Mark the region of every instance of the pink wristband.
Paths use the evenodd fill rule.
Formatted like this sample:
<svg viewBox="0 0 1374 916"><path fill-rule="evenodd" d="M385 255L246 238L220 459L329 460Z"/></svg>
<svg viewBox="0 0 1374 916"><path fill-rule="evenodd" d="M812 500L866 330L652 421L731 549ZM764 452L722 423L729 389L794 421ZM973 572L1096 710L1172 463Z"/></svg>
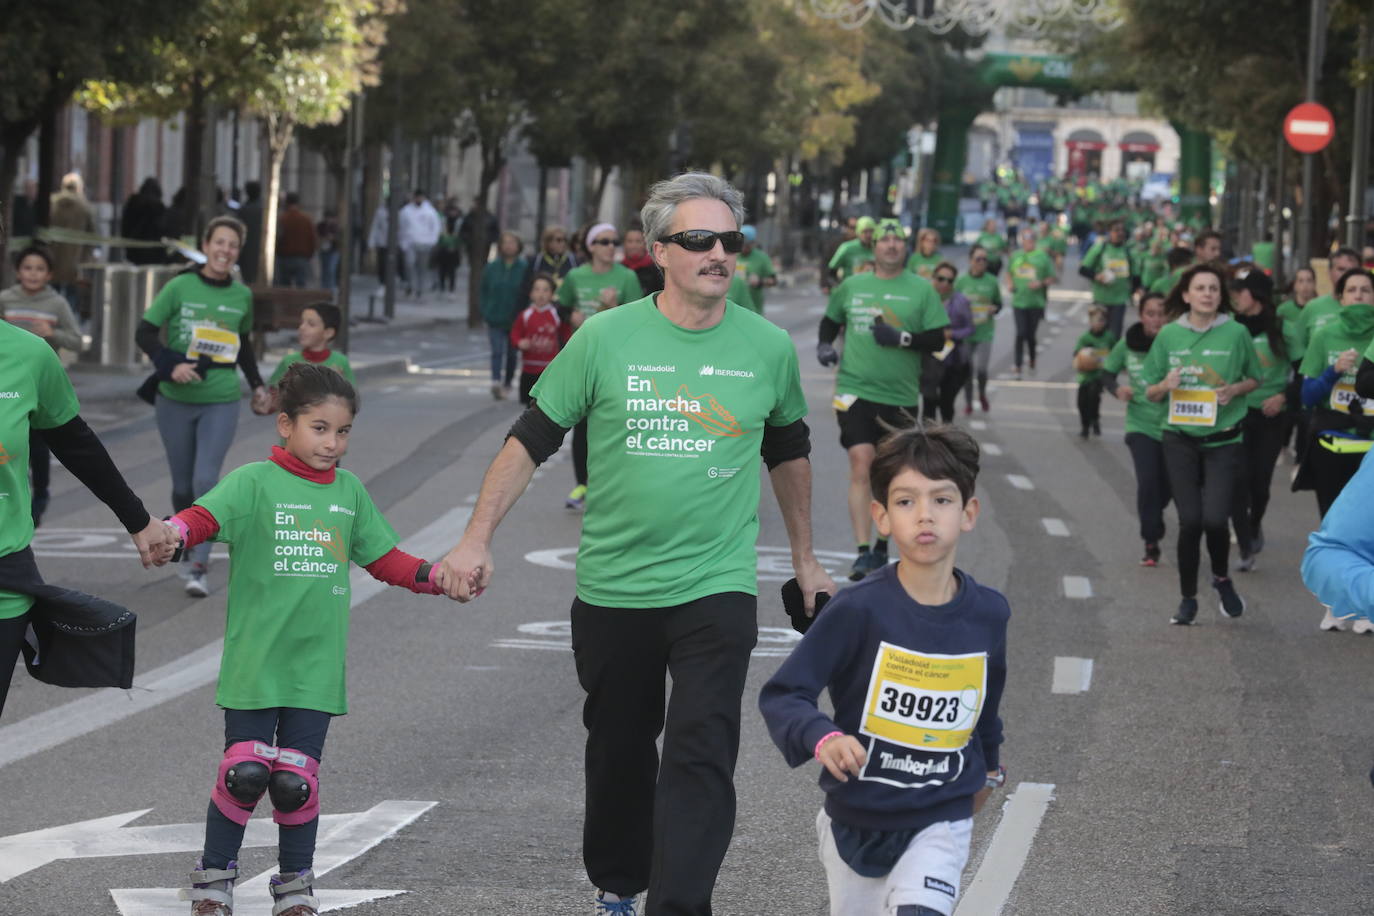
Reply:
<svg viewBox="0 0 1374 916"><path fill-rule="evenodd" d="M439 563L435 563L431 565L427 580L430 590L429 594L436 595L444 594L443 590L436 584L436 576Z"/></svg>
<svg viewBox="0 0 1374 916"><path fill-rule="evenodd" d="M832 738L844 734L842 731L836 730L825 735L816 743L813 756L819 759L820 750L825 743Z"/></svg>
<svg viewBox="0 0 1374 916"><path fill-rule="evenodd" d="M186 522L175 516L171 516L166 523L178 531L182 540L185 541L189 532L189 527Z"/></svg>

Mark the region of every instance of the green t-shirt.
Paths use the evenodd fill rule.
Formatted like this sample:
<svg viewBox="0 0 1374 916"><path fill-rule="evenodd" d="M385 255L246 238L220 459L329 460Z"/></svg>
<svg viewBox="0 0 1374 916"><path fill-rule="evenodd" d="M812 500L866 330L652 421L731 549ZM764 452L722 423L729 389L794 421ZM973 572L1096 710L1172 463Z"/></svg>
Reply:
<svg viewBox="0 0 1374 916"><path fill-rule="evenodd" d="M732 277L726 296L727 300L743 307L757 314L762 314L761 309L756 308L747 279L747 274L738 270Z"/></svg>
<svg viewBox="0 0 1374 916"><path fill-rule="evenodd" d="M1291 362L1299 362L1303 354L1301 331L1300 325L1303 308L1297 304L1295 300L1289 300L1278 306L1276 313L1282 324L1282 328L1286 349Z"/></svg>
<svg viewBox="0 0 1374 916"><path fill-rule="evenodd" d="M1146 352L1130 349L1124 337L1114 345L1103 366L1104 375L1115 376L1123 370L1127 372L1132 395L1126 407L1125 433L1142 433L1157 441L1162 437L1162 427L1167 411L1166 401L1152 402L1147 398L1145 392L1147 385L1144 376Z"/></svg>
<svg viewBox="0 0 1374 916"><path fill-rule="evenodd" d="M1041 237L1037 242L1037 248L1043 250L1052 255L1064 255L1067 251L1067 242L1058 231L1054 231L1050 235Z"/></svg>
<svg viewBox="0 0 1374 916"><path fill-rule="evenodd" d="M715 327L693 330L680 327L661 315L652 296L590 318L548 366L531 392L542 412L565 429L587 418L589 488L576 567L578 597L592 605L633 608L668 607L728 591L756 594L760 450L764 426L787 426L807 414L796 350L787 332L744 308L727 302L723 319Z"/></svg>
<svg viewBox="0 0 1374 916"><path fill-rule="evenodd" d="M1257 241L1252 244L1252 258L1255 265L1267 271L1272 270L1274 263L1275 242L1270 241Z"/></svg>
<svg viewBox="0 0 1374 916"><path fill-rule="evenodd" d="M842 280L855 274L859 265L874 260L873 249L864 245L861 239L855 238L841 244L832 257L828 265L829 269L836 272Z"/></svg>
<svg viewBox="0 0 1374 916"><path fill-rule="evenodd" d="M1299 361L1303 359L1310 342L1319 330L1337 318L1341 308L1339 301L1332 295L1323 295L1313 299L1302 309L1299 317L1296 335L1296 347L1292 353L1293 358Z"/></svg>
<svg viewBox="0 0 1374 916"><path fill-rule="evenodd" d="M1166 272L1152 283L1149 288L1151 292L1158 293L1167 297L1187 269L1186 265Z"/></svg>
<svg viewBox="0 0 1374 916"><path fill-rule="evenodd" d="M1312 335L1308 343L1300 368L1301 375L1308 378L1318 378L1330 366L1334 365L1342 352L1353 349L1362 355L1369 349L1374 338L1374 306L1358 304L1343 307ZM1355 383L1359 360L1355 367L1338 379L1328 400L1315 406L1317 411L1331 411L1343 414L1349 414L1349 405L1355 396ZM1334 428L1329 424L1323 423L1323 428Z"/></svg>
<svg viewBox="0 0 1374 916"><path fill-rule="evenodd" d="M1007 245L1007 240L1005 236L999 233L983 232L977 238L976 244L985 248L991 260L1002 261Z"/></svg>
<svg viewBox="0 0 1374 916"><path fill-rule="evenodd" d="M974 331L966 340L977 343L987 342L993 340L995 328L995 314L1000 310L1002 303L1001 289L996 277L988 271L976 278L970 274L960 275L956 280L954 286L955 291L963 293L970 303L974 324Z"/></svg>
<svg viewBox="0 0 1374 916"><path fill-rule="evenodd" d="M1191 326L1186 313L1176 321L1166 324L1157 336L1146 358L1143 379L1149 385L1157 384L1174 368L1180 369L1181 385L1161 402L1166 405L1165 428L1186 435L1209 436L1234 428L1234 437L1207 443L1209 447L1239 441L1241 434L1239 425L1248 410L1245 398L1234 398L1224 405L1219 404L1214 390L1221 386L1260 376L1260 367L1250 333L1239 322L1221 314L1207 331L1198 331Z"/></svg>
<svg viewBox="0 0 1374 916"><path fill-rule="evenodd" d="M253 319L252 293L248 287L234 280L224 285L212 284L195 272L187 272L174 277L158 294L142 319L158 327L166 327L167 348L185 353L192 361L202 354L227 367L208 370L203 381L182 384L170 381L160 382L159 395L179 402L195 404L227 403L239 400L242 395L235 365L240 347L249 345Z"/></svg>
<svg viewBox="0 0 1374 916"><path fill-rule="evenodd" d="M558 289L557 300L563 306L575 309L589 316L604 309L600 298L602 289L611 288L617 290L617 305L640 299L644 294L635 272L619 263L614 263L608 271L601 273L594 272L591 264L580 265L568 272Z"/></svg>
<svg viewBox="0 0 1374 916"><path fill-rule="evenodd" d="M345 678L350 606L350 561L364 567L386 554L399 543L394 531L375 506L360 481L349 471L338 469L330 485L306 480L267 460L236 468L196 502L214 516L220 527L214 540L229 544L231 556L225 638L216 704L233 710L292 706L337 714L347 713Z"/></svg>
<svg viewBox="0 0 1374 916"><path fill-rule="evenodd" d="M832 290L826 312L826 318L844 327L844 347L836 378L835 403L845 409L857 398L880 404L904 407L919 405L922 354L910 349L880 346L872 335L874 317L881 315L885 324L914 334L949 325L949 318L931 283L905 270L895 278L883 279L872 273L856 274Z"/></svg>
<svg viewBox="0 0 1374 916"><path fill-rule="evenodd" d="M30 429L49 429L64 425L77 416L79 409L77 397L56 353L45 340L8 322L0 321L0 557L28 547L33 535L29 473ZM25 613L33 603L31 597L0 590L0 619L13 618Z"/></svg>
<svg viewBox="0 0 1374 916"><path fill-rule="evenodd" d="M1043 285L1038 289L1030 289L1028 283L1032 280L1044 281L1053 277L1054 273L1053 265L1049 257L1043 250L1036 249L1029 252L1018 250L1011 256L1009 270L1012 286L1012 307L1017 308L1045 308L1047 301L1047 288Z"/></svg>
<svg viewBox="0 0 1374 916"><path fill-rule="evenodd" d="M909 256L906 265L907 270L929 281L931 280L935 269L945 259L938 251L930 255L924 255L917 251Z"/></svg>
<svg viewBox="0 0 1374 916"><path fill-rule="evenodd" d="M744 302L738 303L751 307L757 314L764 314L765 288L762 284L762 280L777 275L770 257L761 249L756 247L747 255L741 254L737 256L736 272L745 274L747 280L751 275L760 278L760 285L748 287L752 301L752 306Z"/></svg>
<svg viewBox="0 0 1374 916"><path fill-rule="evenodd" d="M1134 264L1133 256L1125 245L1118 246L1103 240L1094 244L1082 261L1082 266L1091 269L1095 275L1106 272L1115 277L1108 283L1099 283L1095 277L1092 283L1092 302L1107 305L1123 305L1129 302L1132 285L1131 277L1138 272Z"/></svg>
<svg viewBox="0 0 1374 916"><path fill-rule="evenodd" d="M1246 396L1247 409L1260 409L1266 399L1285 390L1289 379L1290 365L1288 361L1279 358L1274 352L1266 333L1254 335L1253 340L1260 371L1258 378L1260 386Z"/></svg>
<svg viewBox="0 0 1374 916"><path fill-rule="evenodd" d="M346 355L339 351L329 350L326 359L314 364L332 368L341 373L356 390L357 382L352 370L351 365ZM305 360L301 352L293 350L287 353L281 360L268 381L268 386L277 386L284 375L291 365Z"/></svg>
<svg viewBox="0 0 1374 916"><path fill-rule="evenodd" d="M1105 329L1100 333L1096 333L1090 330L1083 332L1076 342L1074 349L1075 354L1086 348L1092 350L1097 357L1104 363L1117 341L1116 337L1109 329ZM1081 384L1098 380L1104 369L1097 369L1089 371L1076 371L1076 381Z"/></svg>

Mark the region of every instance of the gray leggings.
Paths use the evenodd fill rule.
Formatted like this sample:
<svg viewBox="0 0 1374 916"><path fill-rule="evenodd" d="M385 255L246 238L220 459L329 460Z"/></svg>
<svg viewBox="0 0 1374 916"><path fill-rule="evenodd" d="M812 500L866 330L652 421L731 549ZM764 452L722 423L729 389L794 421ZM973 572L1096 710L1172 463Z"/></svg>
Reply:
<svg viewBox="0 0 1374 916"><path fill-rule="evenodd" d="M968 349L968 355L971 365L971 369L964 386L965 399L967 404L972 405L975 386L980 397L985 396L986 392L993 341L974 341L966 340L965 345Z"/></svg>
<svg viewBox="0 0 1374 916"><path fill-rule="evenodd" d="M211 404L188 404L160 396L156 400L156 416L158 428L167 454L172 482L172 510L179 512L191 506L195 500L210 490L218 481L223 462L234 437L240 410L239 401ZM211 544L206 542L191 549L188 556L192 562L209 565Z"/></svg>

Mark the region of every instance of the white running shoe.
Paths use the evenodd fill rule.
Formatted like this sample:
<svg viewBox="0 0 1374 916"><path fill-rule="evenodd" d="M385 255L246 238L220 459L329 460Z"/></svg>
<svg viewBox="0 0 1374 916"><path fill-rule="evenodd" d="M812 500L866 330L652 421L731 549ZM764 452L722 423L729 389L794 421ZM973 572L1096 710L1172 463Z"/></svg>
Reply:
<svg viewBox="0 0 1374 916"><path fill-rule="evenodd" d="M1374 621L1366 617L1356 617L1353 622L1351 628L1352 632L1358 634L1374 634Z"/></svg>
<svg viewBox="0 0 1374 916"><path fill-rule="evenodd" d="M1344 631L1350 621L1349 617L1341 618L1335 617L1331 612L1330 607L1324 607L1324 616L1319 625L1319 629L1325 631Z"/></svg>
<svg viewBox="0 0 1374 916"><path fill-rule="evenodd" d="M185 591L188 596L200 598L207 597L210 592L205 567L196 563L192 568L191 572L185 583Z"/></svg>

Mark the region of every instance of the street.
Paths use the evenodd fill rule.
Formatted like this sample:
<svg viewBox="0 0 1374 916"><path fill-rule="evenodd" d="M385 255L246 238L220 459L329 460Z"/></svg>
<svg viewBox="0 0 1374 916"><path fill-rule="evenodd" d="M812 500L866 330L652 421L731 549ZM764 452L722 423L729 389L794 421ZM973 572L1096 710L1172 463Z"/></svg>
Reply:
<svg viewBox="0 0 1374 916"><path fill-rule="evenodd" d="M1302 551L1318 517L1311 494L1288 492L1289 459L1280 460L1259 568L1235 577L1249 608L1239 620L1223 619L1204 584L1198 626L1167 625L1178 599L1172 528L1159 569L1140 568L1133 479L1119 402L1104 398L1102 438L1080 441L1070 350L1086 324L1087 291L1071 256L1042 331L1038 374L1010 380L1011 310L998 317L991 413L963 417L986 449L977 489L984 513L959 548L959 566L1006 594L1012 607L1003 757L1010 779L978 817L959 916L1350 915L1374 912L1370 767L1374 760L1374 682L1368 675L1374 640L1317 630L1321 609L1297 576ZM349 669L350 715L333 723L323 758L318 893L325 907L363 916L590 913L592 891L580 864L583 730L567 622L581 517L562 506L572 480L569 443L542 469L497 534L493 585L470 605L383 587L355 569ZM16 671L0 734L0 915L183 913L175 894L193 864L222 740L222 715L212 701L224 621L227 552L217 546L208 599L187 598L172 567L145 572L112 514L56 465L51 506L33 542L45 578L123 603L138 612L139 675L131 692L57 690ZM420 371L367 377L345 467L359 475L410 551L436 560L457 541L486 469L520 408L489 393L484 334L450 323L369 336L354 347L409 356ZM785 530L765 480L759 545L760 635L745 696L737 829L714 896L717 914L825 914L826 883L816 855L817 764L791 771L770 741L756 708L757 691L795 641L777 592L790 573ZM814 532L821 559L840 581L854 558L845 504L847 465L830 408L834 371L817 366L813 351L823 299L812 286L771 292L767 315L794 333L811 410ZM167 512L170 485L151 410L112 400L91 407L91 418L129 481L156 515ZM275 867L275 829L264 801L245 847L236 915L268 913L264 876ZM273 424L249 413L246 401L225 470L265 457L276 439Z"/></svg>

